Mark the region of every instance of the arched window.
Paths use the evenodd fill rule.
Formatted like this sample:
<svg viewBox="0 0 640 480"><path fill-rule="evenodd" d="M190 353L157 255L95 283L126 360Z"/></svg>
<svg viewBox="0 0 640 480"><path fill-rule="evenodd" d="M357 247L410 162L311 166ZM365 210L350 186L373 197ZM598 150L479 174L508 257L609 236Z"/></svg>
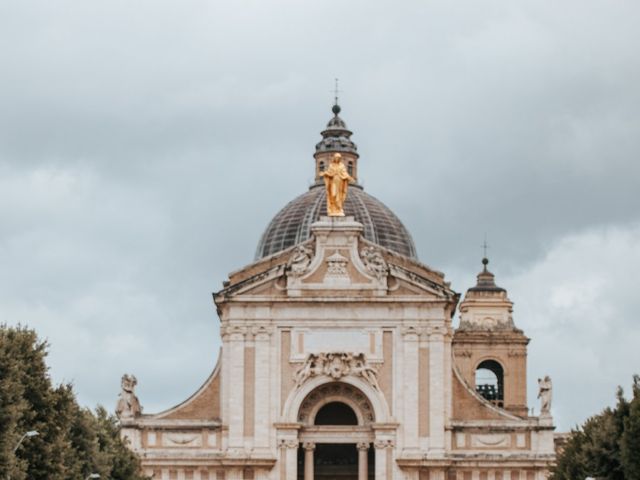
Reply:
<svg viewBox="0 0 640 480"><path fill-rule="evenodd" d="M479 364L476 370L475 375L476 390L479 394L492 403L500 407L504 407L504 372L502 367L496 360L485 360Z"/></svg>
<svg viewBox="0 0 640 480"><path fill-rule="evenodd" d="M323 172L325 169L325 163L324 161L320 161L319 164L318 169L319 167L319 172Z"/></svg>
<svg viewBox="0 0 640 480"><path fill-rule="evenodd" d="M349 161L348 163L348 167L347 167L349 175L353 176L353 161Z"/></svg>
<svg viewBox="0 0 640 480"><path fill-rule="evenodd" d="M358 425L358 420L354 411L347 405L341 402L330 402L320 408L315 417L314 425Z"/></svg>

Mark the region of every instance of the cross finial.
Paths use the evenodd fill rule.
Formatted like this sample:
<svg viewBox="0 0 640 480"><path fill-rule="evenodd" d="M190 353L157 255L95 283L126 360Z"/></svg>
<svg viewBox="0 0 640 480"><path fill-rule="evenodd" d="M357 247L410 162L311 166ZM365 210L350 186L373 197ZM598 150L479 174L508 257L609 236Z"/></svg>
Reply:
<svg viewBox="0 0 640 480"><path fill-rule="evenodd" d="M487 242L487 237L485 233L483 245L482 243L481 248L483 248L483 258L487 258L487 250L490 248Z"/></svg>
<svg viewBox="0 0 640 480"><path fill-rule="evenodd" d="M341 109L338 103L338 98L340 90L339 91L338 84L338 78L335 78L335 85L333 93L334 93L334 104L332 108L332 112L337 116L340 113Z"/></svg>
<svg viewBox="0 0 640 480"><path fill-rule="evenodd" d="M339 88L339 79L337 78L335 78L334 95L335 106L336 105L338 105L338 99L340 91Z"/></svg>
<svg viewBox="0 0 640 480"><path fill-rule="evenodd" d="M487 269L487 265L489 261L487 257L487 251L489 248L489 246L487 242L487 236L485 232L484 241L481 247L483 250L483 260L482 258L483 269L486 273Z"/></svg>

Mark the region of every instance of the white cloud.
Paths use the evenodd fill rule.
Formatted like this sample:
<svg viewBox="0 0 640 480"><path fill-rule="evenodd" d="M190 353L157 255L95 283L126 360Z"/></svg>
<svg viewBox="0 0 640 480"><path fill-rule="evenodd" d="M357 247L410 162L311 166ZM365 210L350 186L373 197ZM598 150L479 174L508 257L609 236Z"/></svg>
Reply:
<svg viewBox="0 0 640 480"><path fill-rule="evenodd" d="M637 294L637 280L640 269L640 225L633 225L625 227L612 227L592 230L568 236L556 242L540 262L514 276L498 277L499 284L508 289L511 298L515 303L515 321L532 340L529 347L530 404L535 406L535 378L549 373L554 381L554 412L560 426L566 429L613 403L617 385L629 387L633 373L640 373L640 350L637 345L640 334L640 323L637 319L640 311L640 298Z"/></svg>
<svg viewBox="0 0 640 480"><path fill-rule="evenodd" d="M571 406L593 396L593 409L612 397L614 385L628 383L631 362L624 356L639 334L630 320L638 307L634 289L635 231L612 228L637 222L640 136L638 30L639 3L569 0L560 6L537 2L406 2L398 4L363 2L210 2L201 0L88 3L74 0L0 3L0 219L0 320L28 322L51 340L53 378L73 380L83 402L112 404L123 371L135 372L147 411L166 407L187 397L206 376L217 355L216 318L210 295L230 271L250 261L262 230L273 214L295 195L304 192L311 176L313 147L329 115L333 77L341 77L343 115L361 152L360 174L366 189L396 211L415 237L421 260L448 273L459 290L472 282L471 266L484 232L488 232L503 271L498 277L516 300L516 319L532 338L531 374L551 372L556 380L558 415L566 425L584 414Z"/></svg>

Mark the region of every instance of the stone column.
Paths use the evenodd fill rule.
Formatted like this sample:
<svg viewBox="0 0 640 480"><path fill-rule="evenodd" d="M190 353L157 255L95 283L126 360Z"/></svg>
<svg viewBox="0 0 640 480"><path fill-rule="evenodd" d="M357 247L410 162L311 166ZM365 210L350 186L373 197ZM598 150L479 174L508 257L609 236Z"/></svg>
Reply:
<svg viewBox="0 0 640 480"><path fill-rule="evenodd" d="M368 456L369 442L361 442L357 444L358 454L358 480L368 480Z"/></svg>
<svg viewBox="0 0 640 480"><path fill-rule="evenodd" d="M304 480L314 480L314 454L315 444L311 442L306 442L303 444L304 452Z"/></svg>

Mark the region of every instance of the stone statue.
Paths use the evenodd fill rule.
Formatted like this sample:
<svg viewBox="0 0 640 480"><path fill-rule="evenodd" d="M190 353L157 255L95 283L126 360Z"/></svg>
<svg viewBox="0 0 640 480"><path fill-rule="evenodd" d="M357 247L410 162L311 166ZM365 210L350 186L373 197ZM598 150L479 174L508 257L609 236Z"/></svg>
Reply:
<svg viewBox="0 0 640 480"><path fill-rule="evenodd" d="M336 380L348 375L361 377L375 388L379 389L376 369L369 364L364 353L333 352L327 353L309 354L303 366L295 373L294 378L296 385L299 387L305 383L309 378L317 376L324 375Z"/></svg>
<svg viewBox="0 0 640 480"><path fill-rule="evenodd" d="M305 273L313 257L313 253L312 250L303 245L298 245L294 251L293 255L289 260L288 264L291 274L295 276L299 276Z"/></svg>
<svg viewBox="0 0 640 480"><path fill-rule="evenodd" d="M375 388L379 390L379 386L377 380L377 370L370 366L366 361L364 354L360 354L355 357L352 368L352 372L354 375L363 377L367 381Z"/></svg>
<svg viewBox="0 0 640 480"><path fill-rule="evenodd" d="M324 177L327 200L327 212L329 216L344 216L344 204L347 194L348 184L356 180L349 175L343 162L341 154L335 152L328 167L324 172L320 172L320 176Z"/></svg>
<svg viewBox="0 0 640 480"><path fill-rule="evenodd" d="M121 419L130 419L138 416L141 414L142 410L138 399L134 392L135 387L137 384L137 378L133 375L123 374L121 381L121 394L120 392L116 408L116 415Z"/></svg>
<svg viewBox="0 0 640 480"><path fill-rule="evenodd" d="M379 279L381 279L387 274L388 268L386 261L379 250L371 246L367 246L361 250L361 257L366 268L372 275Z"/></svg>
<svg viewBox="0 0 640 480"><path fill-rule="evenodd" d="M538 381L539 390L538 397L541 402L541 415L550 415L551 404L552 398L552 383L550 378L547 374L543 379L539 378Z"/></svg>

